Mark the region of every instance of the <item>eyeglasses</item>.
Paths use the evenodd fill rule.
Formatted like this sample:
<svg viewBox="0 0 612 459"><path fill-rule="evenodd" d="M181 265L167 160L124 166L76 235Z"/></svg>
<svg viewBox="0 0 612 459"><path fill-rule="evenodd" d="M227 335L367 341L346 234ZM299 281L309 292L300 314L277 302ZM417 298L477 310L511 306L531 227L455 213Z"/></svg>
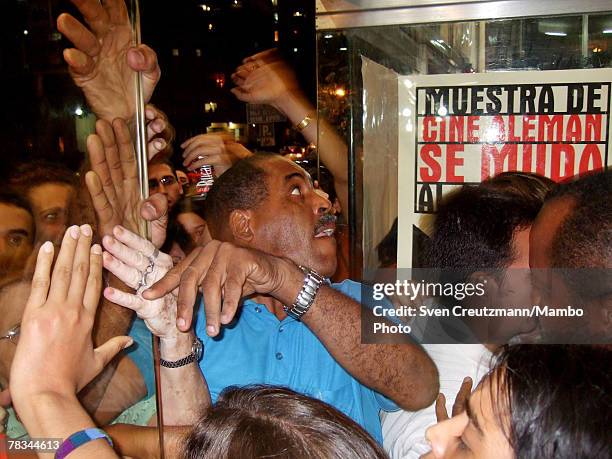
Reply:
<svg viewBox="0 0 612 459"><path fill-rule="evenodd" d="M167 175L165 176L164 176L159 179L149 179L148 184L149 182L149 188L150 190L154 190L158 189L160 185L168 186L177 183L177 178L171 175Z"/></svg>

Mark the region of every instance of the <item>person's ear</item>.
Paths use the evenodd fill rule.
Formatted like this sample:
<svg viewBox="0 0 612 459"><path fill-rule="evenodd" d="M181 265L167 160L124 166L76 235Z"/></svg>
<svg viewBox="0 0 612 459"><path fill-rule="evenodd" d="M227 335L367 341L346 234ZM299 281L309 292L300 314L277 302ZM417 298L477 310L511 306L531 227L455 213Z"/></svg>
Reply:
<svg viewBox="0 0 612 459"><path fill-rule="evenodd" d="M472 296L476 298L474 299L480 298L491 304L499 304L497 297L500 291L501 286L496 277L491 272L481 271L476 271L469 276L468 282L476 285L480 285L481 288L476 291L482 291L482 294L476 294Z"/></svg>
<svg viewBox="0 0 612 459"><path fill-rule="evenodd" d="M248 242L252 241L254 234L252 227L252 213L248 210L233 210L229 217L229 226L234 240L238 242Z"/></svg>

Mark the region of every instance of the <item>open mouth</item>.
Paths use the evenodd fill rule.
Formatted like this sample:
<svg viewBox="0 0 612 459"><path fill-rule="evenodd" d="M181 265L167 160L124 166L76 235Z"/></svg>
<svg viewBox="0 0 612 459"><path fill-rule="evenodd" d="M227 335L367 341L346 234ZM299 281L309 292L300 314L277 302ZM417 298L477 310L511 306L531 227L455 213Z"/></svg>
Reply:
<svg viewBox="0 0 612 459"><path fill-rule="evenodd" d="M327 237L331 237L333 236L335 232L335 228L325 228L327 229L322 229L318 231L315 235L315 238Z"/></svg>
<svg viewBox="0 0 612 459"><path fill-rule="evenodd" d="M336 225L336 216L329 214L322 217L319 222L315 228L314 235L315 238L332 237L334 236Z"/></svg>

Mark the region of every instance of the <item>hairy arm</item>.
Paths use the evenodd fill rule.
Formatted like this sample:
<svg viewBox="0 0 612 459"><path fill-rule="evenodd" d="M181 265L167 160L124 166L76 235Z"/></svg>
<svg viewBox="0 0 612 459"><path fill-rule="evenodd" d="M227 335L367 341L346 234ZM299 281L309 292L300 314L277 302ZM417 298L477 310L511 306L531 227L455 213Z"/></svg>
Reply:
<svg viewBox="0 0 612 459"><path fill-rule="evenodd" d="M311 308L302 317L303 323L310 328L340 365L363 384L388 397L404 409L413 411L430 405L438 393L439 384L436 367L425 351L415 344L407 342L403 344L362 344L361 336L362 305L352 299L328 286L323 285L320 289ZM284 304L293 304L304 282L304 274L297 268L286 263L280 288L271 294Z"/></svg>

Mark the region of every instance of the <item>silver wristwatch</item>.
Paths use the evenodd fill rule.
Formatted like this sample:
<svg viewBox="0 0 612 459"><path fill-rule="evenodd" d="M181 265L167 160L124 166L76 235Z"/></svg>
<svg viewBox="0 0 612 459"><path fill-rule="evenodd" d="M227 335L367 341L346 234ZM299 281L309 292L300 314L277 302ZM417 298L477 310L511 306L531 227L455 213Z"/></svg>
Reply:
<svg viewBox="0 0 612 459"><path fill-rule="evenodd" d="M203 355L204 349L202 341L196 336L192 345L192 352L187 356L175 361L168 361L160 358L160 365L167 368L178 368L184 366L193 362L199 362Z"/></svg>
<svg viewBox="0 0 612 459"><path fill-rule="evenodd" d="M303 273L306 275L303 286L297 296L296 300L290 307L284 306L284 311L290 316L299 321L303 315L307 312L314 302L317 293L320 287L325 281L325 279L315 271L307 267L299 266Z"/></svg>

